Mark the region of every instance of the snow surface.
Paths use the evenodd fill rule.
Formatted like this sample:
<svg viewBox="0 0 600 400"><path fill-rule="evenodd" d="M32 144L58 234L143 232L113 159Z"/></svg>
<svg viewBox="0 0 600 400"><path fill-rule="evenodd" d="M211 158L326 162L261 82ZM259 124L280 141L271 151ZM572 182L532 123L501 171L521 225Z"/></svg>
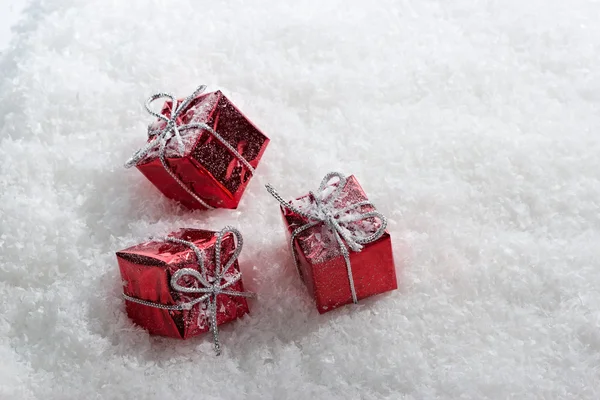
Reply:
<svg viewBox="0 0 600 400"><path fill-rule="evenodd" d="M14 46L0 60L0 399L8 399L414 399L598 399L600 394L600 91L600 2L577 0L486 1L272 1L34 0L19 27ZM115 251L183 226L218 229L231 223L246 235L240 262L247 288L260 294L251 304L251 315L221 329L224 356L215 359L209 334L184 342L149 336L131 323L124 311ZM273 140L237 211L189 212L164 198L136 170L125 170L121 165L144 141L149 120L141 104L149 94L162 89L185 97L201 82L227 89L228 96ZM294 271L276 201L262 187L269 181L287 198L317 189L323 175L332 169L355 174L377 208L389 217L401 286L400 290L319 316Z"/></svg>
<svg viewBox="0 0 600 400"><path fill-rule="evenodd" d="M24 9L27 4L27 0L0 0L0 55L8 47L13 36L12 29L18 22Z"/></svg>

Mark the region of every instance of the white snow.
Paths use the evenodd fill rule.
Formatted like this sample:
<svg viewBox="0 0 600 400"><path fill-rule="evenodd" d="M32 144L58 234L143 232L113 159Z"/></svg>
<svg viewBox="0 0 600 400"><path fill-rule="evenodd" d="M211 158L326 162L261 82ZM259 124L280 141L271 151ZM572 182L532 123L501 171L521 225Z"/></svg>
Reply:
<svg viewBox="0 0 600 400"><path fill-rule="evenodd" d="M28 0L0 0L0 55L8 48L14 34L13 30L18 23L24 10L28 4Z"/></svg>
<svg viewBox="0 0 600 400"><path fill-rule="evenodd" d="M599 399L600 384L600 77L600 3L585 0L475 1L269 1L37 0L28 8L10 49L2 53L0 67L0 399L435 399ZM214 358L210 334L184 342L153 337L131 323L124 311L115 252L153 235L159 236L183 226L218 229L231 223L246 236L240 261L246 289L258 293L249 316L220 329L224 355ZM202 83L228 90L227 94L272 141L237 211L189 212L168 201L134 169L126 170L121 165L144 142L149 119L142 105L148 95L161 90L184 96ZM400 290L320 316L295 273L277 204L262 186L269 182L290 199L315 189L330 169L356 175L371 200L389 219L401 286Z"/></svg>

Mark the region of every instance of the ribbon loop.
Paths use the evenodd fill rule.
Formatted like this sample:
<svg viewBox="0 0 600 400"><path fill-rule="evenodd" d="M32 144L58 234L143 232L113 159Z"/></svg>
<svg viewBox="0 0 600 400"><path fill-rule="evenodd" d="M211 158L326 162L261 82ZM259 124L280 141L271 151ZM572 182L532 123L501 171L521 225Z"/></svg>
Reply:
<svg viewBox="0 0 600 400"><path fill-rule="evenodd" d="M174 114L173 115L173 110L172 112L171 119L173 120L177 118L182 111L186 109L193 100L200 94L205 91L205 90L207 86L205 85L201 85L197 88L196 88L192 94L186 98L184 100L177 108L176 105L177 104L174 100L173 105Z"/></svg>
<svg viewBox="0 0 600 400"><path fill-rule="evenodd" d="M295 266L300 276L302 276L298 255L294 242L300 233L321 223L327 226L334 236L345 261L353 302L358 303L351 267L349 249L355 252L361 251L364 245L378 240L385 232L387 225L387 218L382 214L376 211L361 212L361 208L365 206L374 207L370 201L359 201L343 208L336 204L346 185L347 179L344 175L338 172L329 172L322 180L317 193L309 192L309 199L314 203L314 207L310 207L305 210L283 199L271 185L266 185L267 191L280 203L282 207L294 213L307 219L307 223L295 229L291 234L290 245L293 254ZM356 222L365 221L372 218L379 221L379 226L373 233L367 234L365 230L358 229ZM337 185L331 181L337 178ZM352 214L347 214L352 211L357 211Z"/></svg>
<svg viewBox="0 0 600 400"><path fill-rule="evenodd" d="M220 356L221 350L216 317L217 313L217 300L219 295L233 296L251 298L255 297L255 293L226 290L242 279L242 274L238 272L226 279L224 277L240 255L243 242L241 233L235 228L228 226L217 233L217 240L215 246L215 269L214 276L209 276L204 263L204 254L194 243L173 237L164 237L163 241L181 244L186 246L194 252L198 266L198 270L191 268L181 268L171 276L170 285L173 291L188 294L201 294L202 296L187 302L181 302L176 305L170 306L143 300L123 294L125 299L139 304L169 310L191 310L196 304L208 301L207 307L209 316L209 324L213 337L213 341L216 354ZM223 269L221 267L221 246L223 238L228 233L232 233L237 240L234 252ZM203 286L193 287L180 285L179 280L186 277L193 278ZM222 283L223 279L227 281Z"/></svg>
<svg viewBox="0 0 600 400"><path fill-rule="evenodd" d="M239 256L242 250L243 246L243 238L240 232L236 229L230 226L226 226L217 234L217 238L216 247L220 251L216 252L215 258L216 268L218 268L218 276L222 276L226 274L233 265ZM221 272L221 262L220 257L222 241L224 237L227 233L231 233L234 237L236 242L234 252L226 264Z"/></svg>
<svg viewBox="0 0 600 400"><path fill-rule="evenodd" d="M190 268L184 268L177 271L172 277L170 283L172 288L177 291L184 293L210 293L210 288L211 286L198 271ZM178 283L179 280L185 277L193 277L205 287L199 288L193 287L183 286Z"/></svg>
<svg viewBox="0 0 600 400"><path fill-rule="evenodd" d="M203 123L194 123L178 125L177 120L181 114L185 111L192 101L206 89L206 85L200 85L194 92L183 100L178 106L177 101L173 95L162 92L151 95L144 104L145 108L148 113L164 122L165 126L154 130L153 124L148 125L148 133L149 141L143 146L135 152L125 164L126 168L133 167L143 160L149 153L158 147L158 155L162 165L172 178L189 194L201 205L205 208L210 209L215 208L208 204L195 193L177 176L169 165L166 159L166 149L170 140L174 138L177 142L177 155L183 156L185 152L185 144L181 135L182 132L192 129L200 129L205 130L214 137L232 153L248 170L252 174L254 174L254 169L250 163L236 149L211 127ZM151 104L156 100L166 98L172 102L172 105L169 117L155 111L151 108Z"/></svg>
<svg viewBox="0 0 600 400"><path fill-rule="evenodd" d="M176 106L176 102L174 96L170 94L161 92L162 93L157 93L152 95L145 101L144 105L147 112L153 116L162 120L168 123L171 120L161 113L157 113L150 107L153 102L159 99L167 98L167 99L171 100L172 104L173 104L173 108ZM171 118L173 113L173 109L171 111Z"/></svg>
<svg viewBox="0 0 600 400"><path fill-rule="evenodd" d="M342 174L338 172L331 172L326 174L321 183L319 187L319 191L323 197L322 200L325 201L329 198L333 197L333 202L338 198L345 186L347 181L346 177ZM338 178L338 183L333 192L324 196L323 195L324 190L332 186L330 183L333 178Z"/></svg>

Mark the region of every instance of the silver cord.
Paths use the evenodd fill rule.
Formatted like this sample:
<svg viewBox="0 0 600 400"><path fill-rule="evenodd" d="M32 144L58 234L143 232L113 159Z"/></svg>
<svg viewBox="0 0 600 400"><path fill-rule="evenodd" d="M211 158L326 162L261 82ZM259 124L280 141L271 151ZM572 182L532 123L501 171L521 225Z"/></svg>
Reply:
<svg viewBox="0 0 600 400"><path fill-rule="evenodd" d="M190 310L197 304L208 301L207 307L210 330L213 337L214 348L217 355L221 355L221 347L218 333L217 318L217 296L221 294L232 296L251 298L257 297L254 293L231 290L226 290L242 278L242 273L237 273L225 283L221 284L224 276L231 268L241 253L243 242L242 234L234 227L226 227L217 233L217 240L215 246L215 269L214 276L210 277L205 267L203 254L194 243L173 237L166 237L158 240L185 245L195 253L198 265L198 270L190 268L183 268L174 273L170 281L171 289L180 293L193 294L204 294L194 300L173 305L168 305L152 302L127 295L123 292L123 298L128 301L147 306L167 310ZM224 267L221 269L221 244L224 237L227 233L231 233L235 236L237 244L234 252ZM203 286L198 288L179 285L179 280L184 277L193 277Z"/></svg>
<svg viewBox="0 0 600 400"><path fill-rule="evenodd" d="M136 165L147 156L149 152L153 150L158 146L159 150L158 152L161 163L165 169L169 174L177 183L181 187L196 200L199 204L208 209L212 209L215 207L210 206L188 187L175 173L166 160L166 147L170 140L174 138L177 142L178 148L177 147L178 155L182 156L185 150L185 146L181 136L181 132L192 129L202 129L207 131L229 150L249 171L253 175L255 171L251 164L229 143L211 127L203 123L194 123L182 125L177 125L177 119L180 115L198 95L206 89L206 85L201 85L189 96L185 98L178 107L174 96L168 93L157 93L150 96L146 101L144 105L148 113L167 123L163 129L151 129L152 125L148 126L148 136L150 140L141 148L137 150L129 160L125 163L125 167L129 168ZM155 100L168 98L173 104L170 117L168 117L151 109L151 105Z"/></svg>
<svg viewBox="0 0 600 400"><path fill-rule="evenodd" d="M271 185L266 185L267 191L280 203L282 207L306 219L307 223L297 228L292 232L289 244L291 248L297 272L302 276L299 258L295 245L295 241L298 235L306 230L322 223L326 225L334 236L345 261L353 303L357 304L358 300L353 278L349 250L357 252L361 251L364 245L378 240L385 232L387 225L387 218L377 211L361 212L349 216L345 215L350 211L366 206L374 207L370 201L361 201L342 208L336 207L335 203L346 185L347 179L343 174L336 172L329 172L323 179L318 190L319 196L310 191L310 199L316 204L314 210L303 210L297 207L290 202L283 199ZM355 232L347 229L347 224L367 219L368 218L375 218L380 220L380 226L374 233L366 237L357 236ZM330 185L330 181L336 177L339 181L333 192L322 197L322 192Z"/></svg>

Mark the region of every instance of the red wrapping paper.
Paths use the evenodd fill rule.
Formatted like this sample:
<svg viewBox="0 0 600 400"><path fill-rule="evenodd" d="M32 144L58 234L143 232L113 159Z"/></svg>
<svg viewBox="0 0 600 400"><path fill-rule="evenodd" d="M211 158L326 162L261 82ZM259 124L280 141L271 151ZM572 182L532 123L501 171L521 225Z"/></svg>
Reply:
<svg viewBox="0 0 600 400"><path fill-rule="evenodd" d="M182 133L185 145L185 152L181 156L171 150L176 147L176 141L172 138L167 147L167 162L173 172L195 193L211 207L236 209L252 174L228 149L206 130L194 129ZM177 119L177 124L182 125L190 123L205 123L216 131L244 157L255 170L269 142L268 138L245 117L219 90L213 93L201 94L195 98ZM135 166L166 196L179 202L191 209L200 209L204 208L170 176L163 166L158 156L158 150L150 153ZM172 105L171 101L166 101L161 113L169 118ZM159 120L154 124L155 128L164 127L166 122ZM183 101L179 99L178 106Z"/></svg>
<svg viewBox="0 0 600 400"><path fill-rule="evenodd" d="M334 238L325 224L319 224L299 234L294 243L298 254L302 279L315 300L319 313L325 313L346 304L352 303L352 296L345 261ZM350 258L356 293L359 300L378 294L397 289L397 281L390 236L387 229L381 238L371 243L366 244L360 252L350 251ZM339 198L335 203L337 207L342 208L368 199L365 193L354 176L349 176ZM283 219L287 229L288 242L294 230L306 224L307 219L281 206ZM375 211L373 207L363 206L361 212ZM297 201L311 201L309 195L300 197ZM372 219L365 221L367 225L377 223Z"/></svg>
<svg viewBox="0 0 600 400"><path fill-rule="evenodd" d="M184 245L169 242L149 241L131 247L116 253L121 274L124 281L124 294L143 300L166 305L174 305L201 297L201 294L186 294L172 290L170 283L172 275L177 271L184 268L199 270L197 260L193 251ZM196 304L189 310L166 310L126 301L126 311L134 323L145 328L152 334L184 339L192 337L208 331L210 327L206 302ZM215 254L216 232L193 229L182 229L169 236L192 242L205 254L205 266L210 276L214 275L215 267L214 260ZM249 312L246 298L219 294L217 298L217 326L236 319ZM222 240L221 261L224 266L235 251L233 234L227 233ZM195 279L182 278L179 282L189 287L198 287L198 283ZM224 281L240 270L236 259L229 273L223 277ZM243 284L241 280L231 286L229 290L244 291Z"/></svg>

